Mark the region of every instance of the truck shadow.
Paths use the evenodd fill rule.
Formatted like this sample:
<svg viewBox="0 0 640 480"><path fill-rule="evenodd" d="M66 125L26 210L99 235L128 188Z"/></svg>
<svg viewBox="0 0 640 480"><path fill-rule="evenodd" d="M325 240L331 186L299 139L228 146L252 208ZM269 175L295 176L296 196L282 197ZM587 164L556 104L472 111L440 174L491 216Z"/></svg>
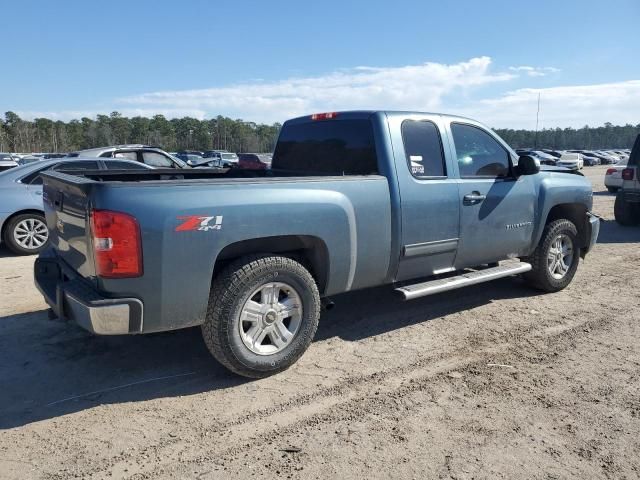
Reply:
<svg viewBox="0 0 640 480"><path fill-rule="evenodd" d="M640 226L635 226L627 227L619 225L615 220L608 220L601 223L597 244L632 243L636 243L640 242Z"/></svg>
<svg viewBox="0 0 640 480"><path fill-rule="evenodd" d="M150 335L115 337L99 337L88 334L75 325L56 321L48 321L46 311L0 318L0 418L0 429L12 428L93 408L102 404L114 404L190 395L216 390L230 389L250 381L230 373L210 356L201 338L199 328ZM406 302L396 297L389 286L341 295L335 298L338 307L323 314L315 342L334 337L354 341L439 318L460 310L473 308L499 299L532 296L538 294L518 281L501 280L482 286Z"/></svg>

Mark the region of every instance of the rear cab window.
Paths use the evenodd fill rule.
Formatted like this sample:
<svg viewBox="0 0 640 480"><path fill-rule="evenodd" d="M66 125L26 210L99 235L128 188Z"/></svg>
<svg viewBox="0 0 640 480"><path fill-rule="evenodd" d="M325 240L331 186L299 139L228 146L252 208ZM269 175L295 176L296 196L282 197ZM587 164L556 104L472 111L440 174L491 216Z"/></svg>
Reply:
<svg viewBox="0 0 640 480"><path fill-rule="evenodd" d="M414 177L419 178L442 178L447 176L441 137L437 126L432 121L425 121L405 120L402 124L401 128L406 158L409 170Z"/></svg>
<svg viewBox="0 0 640 480"><path fill-rule="evenodd" d="M272 160L272 169L291 171L301 175L370 175L378 173L378 167L372 123L369 118L348 118L342 119L336 118L289 123L285 123L281 131Z"/></svg>

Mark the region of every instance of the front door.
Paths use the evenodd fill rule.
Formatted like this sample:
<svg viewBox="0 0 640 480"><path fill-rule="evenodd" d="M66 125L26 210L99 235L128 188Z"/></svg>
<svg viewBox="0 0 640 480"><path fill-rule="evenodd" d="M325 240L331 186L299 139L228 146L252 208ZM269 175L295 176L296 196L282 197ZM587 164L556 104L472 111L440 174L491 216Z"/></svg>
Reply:
<svg viewBox="0 0 640 480"><path fill-rule="evenodd" d="M525 253L530 245L534 227L535 203L535 190L532 176L515 177L510 153L491 133L476 125L454 122L450 123L450 139L459 174L460 238L456 260L456 268L470 267L519 256Z"/></svg>
<svg viewBox="0 0 640 480"><path fill-rule="evenodd" d="M392 132L392 139L401 199L402 250L396 280L400 281L423 277L452 270L458 244L460 207L458 201L458 184L451 174L451 165L447 165L442 138L441 120L439 116L416 115L409 118L390 118L389 126Z"/></svg>

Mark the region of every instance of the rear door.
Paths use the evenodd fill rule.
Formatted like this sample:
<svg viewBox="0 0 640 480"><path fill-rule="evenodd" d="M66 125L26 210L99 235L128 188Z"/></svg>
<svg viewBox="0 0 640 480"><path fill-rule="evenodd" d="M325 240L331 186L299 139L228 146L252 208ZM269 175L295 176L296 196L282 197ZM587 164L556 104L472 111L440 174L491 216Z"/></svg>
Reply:
<svg viewBox="0 0 640 480"><path fill-rule="evenodd" d="M445 154L444 130L440 116L434 115L421 115L401 116L390 114L389 121L397 175L400 189L402 245L401 254L396 280L401 281L449 271L453 270L459 236L459 224L460 206L458 200L458 186L450 162Z"/></svg>
<svg viewBox="0 0 640 480"><path fill-rule="evenodd" d="M519 256L527 251L533 234L536 196L533 176L515 176L511 155L506 146L491 133L479 125L456 122L450 122L449 127L450 148L455 159L459 178L460 238L456 260L456 268L470 267Z"/></svg>

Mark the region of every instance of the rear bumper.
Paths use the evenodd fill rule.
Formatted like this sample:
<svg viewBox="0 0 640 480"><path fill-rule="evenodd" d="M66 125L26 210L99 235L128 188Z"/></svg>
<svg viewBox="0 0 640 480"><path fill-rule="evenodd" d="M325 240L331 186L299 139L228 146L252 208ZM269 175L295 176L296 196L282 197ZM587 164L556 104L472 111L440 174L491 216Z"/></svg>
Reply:
<svg viewBox="0 0 640 480"><path fill-rule="evenodd" d="M71 320L90 332L99 335L113 335L141 333L143 325L143 303L137 298L109 298L102 295L70 269L50 251L45 251L36 261L34 267L34 278L36 286L58 318Z"/></svg>

